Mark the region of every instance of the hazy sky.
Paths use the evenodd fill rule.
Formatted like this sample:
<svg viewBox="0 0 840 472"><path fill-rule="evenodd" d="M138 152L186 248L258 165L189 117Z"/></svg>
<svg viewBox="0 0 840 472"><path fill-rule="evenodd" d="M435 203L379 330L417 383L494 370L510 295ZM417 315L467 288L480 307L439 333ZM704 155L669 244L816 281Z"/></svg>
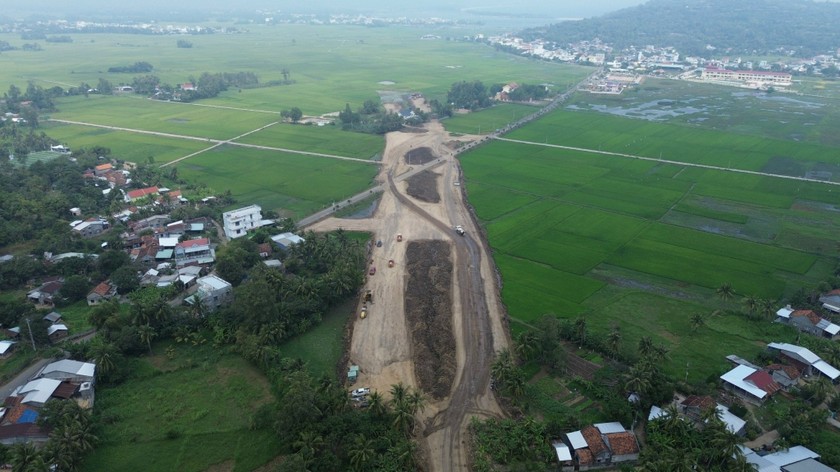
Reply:
<svg viewBox="0 0 840 472"><path fill-rule="evenodd" d="M242 10L269 9L290 12L337 12L372 13L391 16L408 15L465 16L477 11L500 13L530 14L545 18L549 23L551 19L566 17L590 17L629 6L641 4L646 0L521 0L514 2L503 2L496 0L423 0L415 1L391 0L195 0L2 0L3 5L0 15L15 16L27 16L38 13L48 16L67 14L83 16L92 12L107 13L116 13L121 10L136 13L148 11L161 13L177 11L182 13L189 10Z"/></svg>

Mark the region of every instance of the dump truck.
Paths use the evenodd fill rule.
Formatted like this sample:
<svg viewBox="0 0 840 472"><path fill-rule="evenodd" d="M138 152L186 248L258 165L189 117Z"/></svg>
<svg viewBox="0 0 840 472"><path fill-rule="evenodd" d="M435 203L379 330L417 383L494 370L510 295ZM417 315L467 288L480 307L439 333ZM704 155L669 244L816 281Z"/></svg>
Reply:
<svg viewBox="0 0 840 472"><path fill-rule="evenodd" d="M372 291L369 289L365 292L363 301L366 303L372 303Z"/></svg>

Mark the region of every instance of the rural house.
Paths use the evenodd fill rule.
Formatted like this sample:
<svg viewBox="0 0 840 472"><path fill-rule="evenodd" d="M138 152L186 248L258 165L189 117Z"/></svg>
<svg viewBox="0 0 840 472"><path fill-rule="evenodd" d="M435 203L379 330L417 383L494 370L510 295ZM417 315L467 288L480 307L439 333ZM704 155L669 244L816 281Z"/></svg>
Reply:
<svg viewBox="0 0 840 472"><path fill-rule="evenodd" d="M28 300L34 303L42 305L53 305L55 300L57 300L58 294L63 285L64 279L60 277L52 277L45 280L43 284L36 289L28 292L27 297Z"/></svg>
<svg viewBox="0 0 840 472"><path fill-rule="evenodd" d="M223 225L225 234L228 238L233 239L247 235L248 231L258 228L266 224L262 218L261 211L261 207L257 205L251 205L246 207L230 211L223 213Z"/></svg>
<svg viewBox="0 0 840 472"><path fill-rule="evenodd" d="M824 308L834 313L840 313L840 289L836 289L828 292L821 296L819 300Z"/></svg>
<svg viewBox="0 0 840 472"><path fill-rule="evenodd" d="M97 305L112 298L116 295L116 289L106 281L97 285L87 296L87 302L89 306Z"/></svg>
<svg viewBox="0 0 840 472"><path fill-rule="evenodd" d="M0 359L5 359L9 358L14 351L14 349L16 342L14 341L2 340L4 341L0 341Z"/></svg>
<svg viewBox="0 0 840 472"><path fill-rule="evenodd" d="M202 303L207 312L212 312L225 305L229 304L233 299L233 290L231 284L218 276L212 274L207 276L197 279L197 289L195 293L184 300L187 304L192 305L198 302Z"/></svg>
<svg viewBox="0 0 840 472"><path fill-rule="evenodd" d="M742 445L738 445L748 463L754 465L754 470L761 472L837 472L836 470L819 462L820 455L803 446L799 445L784 449L768 454L764 454L758 453Z"/></svg>
<svg viewBox="0 0 840 472"><path fill-rule="evenodd" d="M290 232L286 232L275 236L271 236L271 240L281 249L285 251L289 249L291 246L305 242L305 239L301 237Z"/></svg>
<svg viewBox="0 0 840 472"><path fill-rule="evenodd" d="M818 356L808 349L803 347L786 343L770 343L767 347L771 352L775 354L784 362L794 367L804 376L823 375L831 381L836 382L840 376L840 370L829 364Z"/></svg>
<svg viewBox="0 0 840 472"><path fill-rule="evenodd" d="M59 323L50 325L47 329L47 334L50 340L50 342L55 343L66 337L69 333L69 330L67 326Z"/></svg>
<svg viewBox="0 0 840 472"><path fill-rule="evenodd" d="M96 236L102 233L110 227L107 220L100 218L89 218L83 221L71 223L73 233L80 235L85 238L88 238Z"/></svg>
<svg viewBox="0 0 840 472"><path fill-rule="evenodd" d="M586 427L581 430L566 434L566 443L573 452L572 456L579 470L587 470L635 461L639 456L639 446L633 433L627 430L619 423L614 422L610 423L601 423ZM560 451L557 458L561 457L562 451Z"/></svg>
<svg viewBox="0 0 840 472"><path fill-rule="evenodd" d="M187 265L195 265L210 264L215 261L215 253L208 238L200 238L181 242L176 245L174 251L174 255L176 262L176 266L180 268Z"/></svg>
<svg viewBox="0 0 840 472"><path fill-rule="evenodd" d="M145 197L150 196L155 196L159 194L159 190L157 186L147 187L148 188L138 189L132 190L126 193L125 197L125 201L130 203Z"/></svg>
<svg viewBox="0 0 840 472"><path fill-rule="evenodd" d="M783 387L775 382L770 374L762 370L757 369L747 365L739 365L734 368L720 377L723 382L724 388L731 391L744 400L754 404L760 404L777 392Z"/></svg>
<svg viewBox="0 0 840 472"><path fill-rule="evenodd" d="M793 310L789 304L787 306L777 311L777 322L788 324L805 333L830 339L836 339L840 333L840 326L837 325L821 317L812 310Z"/></svg>

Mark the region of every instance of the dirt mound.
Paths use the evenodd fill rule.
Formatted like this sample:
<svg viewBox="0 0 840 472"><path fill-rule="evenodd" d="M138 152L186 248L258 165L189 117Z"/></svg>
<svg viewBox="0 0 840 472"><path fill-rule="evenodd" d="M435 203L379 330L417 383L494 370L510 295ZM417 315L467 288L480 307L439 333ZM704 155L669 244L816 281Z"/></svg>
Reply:
<svg viewBox="0 0 840 472"><path fill-rule="evenodd" d="M406 267L408 276L405 293L405 312L410 334L416 376L420 387L437 401L450 394L456 370L456 351L455 340L452 330L452 304L451 295L453 268L449 243L444 241L412 241L406 247Z"/></svg>
<svg viewBox="0 0 840 472"><path fill-rule="evenodd" d="M438 203L441 199L437 184L437 180L438 175L428 170L427 170L408 178L407 193L412 197L425 202L434 203Z"/></svg>
<svg viewBox="0 0 840 472"><path fill-rule="evenodd" d="M415 149L411 149L404 157L406 163L410 165L420 165L425 164L434 160L438 158L433 152L431 148L427 147L422 147Z"/></svg>

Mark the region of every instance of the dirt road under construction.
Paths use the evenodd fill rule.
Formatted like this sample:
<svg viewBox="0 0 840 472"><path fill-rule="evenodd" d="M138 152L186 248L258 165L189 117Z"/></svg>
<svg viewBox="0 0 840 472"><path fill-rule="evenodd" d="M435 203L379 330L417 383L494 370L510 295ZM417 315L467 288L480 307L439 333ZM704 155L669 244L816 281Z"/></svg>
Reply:
<svg viewBox="0 0 840 472"><path fill-rule="evenodd" d="M487 248L466 206L458 163L452 152L456 143L437 121L425 125L426 132L395 132L388 135L379 180L383 194L374 217L363 219L345 219L329 218L311 225L308 229L323 231L341 228L372 232L382 245L372 247L371 264L377 269L375 275L369 275L366 288L373 291L373 303L368 306L366 319L355 319L349 355L350 363L358 365L361 371L356 386L366 386L385 394L398 381L417 388L416 356L427 346L419 346L416 335L417 321L406 318L406 297L413 306L418 296L440 297L440 287L430 290L411 282L418 277L408 277L406 251L409 241L438 241L418 248L429 247L438 252L448 250L452 268L451 277L436 280L450 280L451 330L455 340L455 370L451 382L437 382L436 385L451 385L448 395L426 394L429 403L419 418L418 436L426 471L468 471L468 448L466 430L471 417L500 417L502 413L489 387L490 369L495 352L508 346L509 341L502 319L503 315L495 270ZM434 176L423 178L419 185L434 185L440 198L438 202L422 201L409 196L407 177L416 174L420 154L430 153L433 160L421 164ZM453 229L455 225L462 225L467 234L460 236ZM466 142L478 137L461 136L456 139Z"/></svg>

